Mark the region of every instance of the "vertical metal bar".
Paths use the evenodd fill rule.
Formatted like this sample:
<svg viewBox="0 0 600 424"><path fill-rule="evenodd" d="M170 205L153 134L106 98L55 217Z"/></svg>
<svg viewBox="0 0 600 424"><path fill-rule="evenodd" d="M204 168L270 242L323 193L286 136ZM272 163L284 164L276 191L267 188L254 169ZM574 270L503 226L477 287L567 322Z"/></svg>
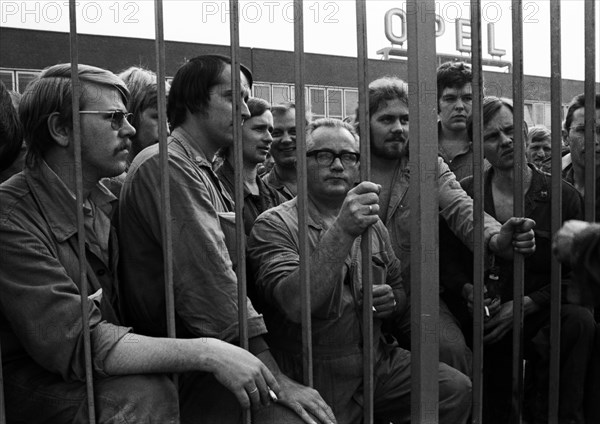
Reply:
<svg viewBox="0 0 600 424"><path fill-rule="evenodd" d="M551 177L552 184L551 193L552 202L551 211L551 233L556 234L562 223L562 198L561 155L562 91L561 80L562 76L561 63L561 13L560 0L551 0L550 6L551 52L551 132L552 154ZM560 262L552 254L551 271L550 361L549 378L549 402L548 419L550 424L558 424L560 355L561 271Z"/></svg>
<svg viewBox="0 0 600 424"><path fill-rule="evenodd" d="M1 345L0 347L0 424L5 424L6 422L5 406L4 393L4 385L2 364L1 357L2 359L1 350Z"/></svg>
<svg viewBox="0 0 600 424"><path fill-rule="evenodd" d="M168 149L166 121L166 91L165 82L166 78L165 63L165 49L163 19L163 0L155 0L155 34L156 38L155 49L157 64L157 102L159 118L159 157L161 173L161 214L163 218L161 224L164 271L167 329L168 338L176 338L174 298L173 277L171 208L169 180Z"/></svg>
<svg viewBox="0 0 600 424"><path fill-rule="evenodd" d="M91 424L95 424L95 409L91 352L90 332L88 315L89 311L87 279L86 273L85 232L83 210L83 186L81 148L81 138L80 117L79 113L81 88L79 78L78 38L77 34L76 9L76 0L69 0L69 7L71 75L74 151L76 191L76 208L78 243L78 253L80 272L80 285L82 325L84 348L88 418Z"/></svg>
<svg viewBox="0 0 600 424"><path fill-rule="evenodd" d="M241 128L242 124L241 111L241 86L240 63L239 28L239 10L237 0L230 0L230 30L232 73L232 84L234 100L233 117L233 131L234 173L236 228L236 245L237 267L236 271L238 282L238 313L240 345L243 349L248 349L248 330L247 321L248 317L247 304L245 241L245 235L243 217L244 198L243 193L243 161Z"/></svg>
<svg viewBox="0 0 600 424"><path fill-rule="evenodd" d="M513 82L514 116L514 140L513 144L514 154L514 216L520 217L524 216L524 180L523 176L524 168L524 110L523 87L523 53L522 4L521 0L512 0ZM513 415L519 423L521 415L523 395L523 349L522 336L524 312L523 308L524 286L524 259L523 255L515 253L514 258L513 322L513 356L512 409Z"/></svg>
<svg viewBox="0 0 600 424"><path fill-rule="evenodd" d="M312 387L313 383L312 336L310 286L309 256L307 226L308 208L307 191L306 154L306 144L305 140L306 128L305 119L306 113L305 90L304 92L305 80L304 34L303 25L303 4L301 0L294 0L294 37L295 91L297 167L297 203L300 227L299 231L300 257L300 274L302 307L301 312L302 330L303 378L305 385Z"/></svg>
<svg viewBox="0 0 600 424"><path fill-rule="evenodd" d="M596 53L595 40L596 36L595 21L595 7L596 1L588 0L585 3L585 84L584 82L586 96L585 99L585 152L595 152L595 96L596 92L595 83L595 57ZM585 219L591 222L595 222L595 204L596 182L595 155L591 154L586 154L585 163Z"/></svg>
<svg viewBox="0 0 600 424"><path fill-rule="evenodd" d="M244 200L243 177L243 149L241 128L242 124L241 109L241 90L239 28L239 9L237 0L229 0L230 16L230 31L231 81L234 102L232 110L233 132L234 174L234 189L236 237L236 251L237 265L236 272L238 284L238 312L239 342L241 347L247 350L249 346L248 337L247 283L246 277L245 234L243 215ZM249 411L243 410L243 423L251 423L251 415Z"/></svg>
<svg viewBox="0 0 600 424"><path fill-rule="evenodd" d="M164 275L165 287L165 296L167 328L167 337L176 338L173 273L172 248L172 227L169 179L166 104L166 89L165 50L163 16L163 0L155 0L155 51L157 67L157 99L159 142L159 160L161 172L161 214L163 218L161 224ZM177 386L178 380L178 374L173 374L172 379Z"/></svg>
<svg viewBox="0 0 600 424"><path fill-rule="evenodd" d="M483 216L484 212L483 163L483 126L482 109L483 87L481 24L481 0L471 0L471 17L473 89L473 105L472 109L473 129L473 179L474 189L473 212L474 234L474 251L473 274L475 282L484 281L484 227ZM473 384L473 406L472 415L473 423L478 424L482 422L483 376L483 325L484 293L482 284L474 284L473 337L473 364L472 368Z"/></svg>
<svg viewBox="0 0 600 424"><path fill-rule="evenodd" d="M371 263L372 247L370 242L372 230L368 228L363 235L361 241L361 254L363 298L363 397L363 423L372 424L374 419L374 358L373 347L374 343L373 330L373 300L372 296L373 282ZM370 181L370 150L369 137L362 137L369 129L368 122L368 80L367 69L368 65L367 50L366 5L365 0L356 0L358 70L359 98L359 107L361 127L361 137L360 151L362 160L360 165L361 181Z"/></svg>
<svg viewBox="0 0 600 424"><path fill-rule="evenodd" d="M439 303L438 234L438 173L437 158L438 154L436 76L435 70L437 65L435 38L435 0L408 0L407 5L409 100L409 111L411 122L410 164L411 184L409 191L411 212L411 243L413 247L411 257L411 345L412 349L411 380L412 397L411 404L411 421L417 423L438 423L438 377L439 355L438 339Z"/></svg>

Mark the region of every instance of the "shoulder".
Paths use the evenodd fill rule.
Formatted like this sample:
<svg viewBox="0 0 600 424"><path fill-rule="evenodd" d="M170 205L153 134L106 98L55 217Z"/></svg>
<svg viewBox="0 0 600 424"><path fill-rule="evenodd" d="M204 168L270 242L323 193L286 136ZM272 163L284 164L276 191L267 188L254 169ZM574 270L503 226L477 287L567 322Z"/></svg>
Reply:
<svg viewBox="0 0 600 424"><path fill-rule="evenodd" d="M569 182L563 179L561 181L562 186L562 190L563 202L579 202L579 203L583 202L583 198L577 189Z"/></svg>
<svg viewBox="0 0 600 424"><path fill-rule="evenodd" d="M460 182L461 187L469 194L470 193L474 190L472 189L473 183L473 176L468 176L463 179Z"/></svg>
<svg viewBox="0 0 600 424"><path fill-rule="evenodd" d="M14 220L18 220L25 211L32 212L33 209L37 209L33 200L31 191L26 179L24 172L20 172L9 179L0 185L0 223L4 224Z"/></svg>

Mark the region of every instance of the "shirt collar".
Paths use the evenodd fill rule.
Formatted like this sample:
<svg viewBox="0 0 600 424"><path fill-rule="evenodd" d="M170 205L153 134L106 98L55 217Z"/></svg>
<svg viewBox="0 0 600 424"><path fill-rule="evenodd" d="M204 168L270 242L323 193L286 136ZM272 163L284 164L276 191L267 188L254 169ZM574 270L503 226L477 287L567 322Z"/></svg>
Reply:
<svg viewBox="0 0 600 424"><path fill-rule="evenodd" d="M226 159L225 159L221 165L218 170L220 179L222 177L232 189L232 194L235 190L235 172L233 167L231 163ZM252 194L245 183L243 185L244 195L243 197L245 198L252 195ZM260 178L257 178L257 181L261 181ZM260 184L259 187L260 190Z"/></svg>
<svg viewBox="0 0 600 424"><path fill-rule="evenodd" d="M186 155L192 160L202 166L208 167L212 169L212 165L210 160L208 159L203 151L197 147L193 141L193 137L182 127L176 127L171 134L171 139L177 140L183 149Z"/></svg>
<svg viewBox="0 0 600 424"><path fill-rule="evenodd" d="M525 199L526 203L531 201L534 202L546 202L550 201L550 190L548 178L545 178L549 175L541 171L531 164L527 162L527 166L531 169L532 173L531 182L529 188L525 194ZM493 167L491 167L485 171L485 197L492 201L492 195L491 184L493 172Z"/></svg>
<svg viewBox="0 0 600 424"><path fill-rule="evenodd" d="M325 225L324 225L319 212L315 205L309 197L307 200L307 225L314 228L318 230L325 230ZM298 207L297 201L298 197L296 196L292 200L288 201L293 204L297 209ZM298 221L299 219L299 213L298 215Z"/></svg>
<svg viewBox="0 0 600 424"><path fill-rule="evenodd" d="M25 169L26 180L51 230L59 242L63 242L72 236L77 232L77 220L75 207L76 201L76 196L53 171L43 159L40 165ZM99 182L90 193L89 199L101 210L110 217L117 199L104 185Z"/></svg>

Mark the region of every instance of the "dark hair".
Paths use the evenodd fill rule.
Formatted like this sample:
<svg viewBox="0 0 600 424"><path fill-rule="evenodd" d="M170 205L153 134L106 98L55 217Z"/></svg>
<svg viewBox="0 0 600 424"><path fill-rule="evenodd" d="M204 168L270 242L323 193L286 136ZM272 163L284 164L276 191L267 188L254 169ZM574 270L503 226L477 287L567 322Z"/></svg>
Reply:
<svg viewBox="0 0 600 424"><path fill-rule="evenodd" d="M188 110L192 113L203 111L208 107L210 96L210 89L219 83L220 77L227 64L231 64L231 60L228 56L214 55L203 55L191 59L178 69L172 81L169 93L167 107L167 113L168 119L172 128L180 126L184 121ZM248 81L250 88L252 87L252 75L249 69L242 65L240 65L241 71Z"/></svg>
<svg viewBox="0 0 600 424"><path fill-rule="evenodd" d="M247 105L250 113L250 117L260 116L266 112L271 110L271 105L265 100L261 98L254 97L250 97L247 102Z"/></svg>
<svg viewBox="0 0 600 424"><path fill-rule="evenodd" d="M267 111L271 111L271 107L269 103L265 100L261 98L254 97L250 97L247 102L247 104L250 114L250 118L260 116ZM215 170L220 167L222 163L228 155L232 146L226 146L218 149L215 155L215 160L213 163L213 169Z"/></svg>
<svg viewBox="0 0 600 424"><path fill-rule="evenodd" d="M369 84L369 112L370 116L376 113L383 103L392 100L398 99L408 105L408 86L401 78L391 76L393 77L384 77L374 81Z"/></svg>
<svg viewBox="0 0 600 424"><path fill-rule="evenodd" d="M486 96L483 100L483 105L482 109L483 113L483 126L487 125L500 109L504 106L508 108L514 113L513 105L511 100L504 98L500 98L493 96ZM468 119L467 127L468 131L468 136L470 140L473 140L473 114Z"/></svg>
<svg viewBox="0 0 600 424"><path fill-rule="evenodd" d="M573 118L573 115L576 110L585 107L585 94L583 93L574 97L569 104L567 112L564 123L564 130L569 132ZM595 108L600 110L600 93L595 95Z"/></svg>
<svg viewBox="0 0 600 424"><path fill-rule="evenodd" d="M438 110L439 108L439 101L445 88L460 88L467 84L472 82L473 77L470 65L459 61L454 62L450 61L440 65L437 70L437 90Z"/></svg>
<svg viewBox="0 0 600 424"><path fill-rule="evenodd" d="M0 81L0 171L3 171L12 165L18 156L21 149L23 137L22 129L17 112L14 106L9 92L2 81Z"/></svg>
<svg viewBox="0 0 600 424"><path fill-rule="evenodd" d="M486 96L483 100L482 112L483 120L483 127L485 127L503 107L507 107L514 116L514 108L512 100L505 98L500 98L493 96ZM473 114L468 119L468 135L470 140L473 140ZM523 140L526 144L528 136L528 127L526 122L523 122L523 132L524 130Z"/></svg>
<svg viewBox="0 0 600 424"><path fill-rule="evenodd" d="M408 106L408 85L401 79L394 76L386 76L372 81L369 85L369 116L373 116L385 102L397 99L399 100ZM359 130L359 111L357 106L354 119L354 123L357 133Z"/></svg>
<svg viewBox="0 0 600 424"><path fill-rule="evenodd" d="M72 99L71 64L66 63L55 65L44 69L27 87L22 97L19 109L19 115L23 130L25 141L28 147L26 162L26 166L34 166L54 144L53 140L48 127L48 118L54 113L59 113L59 123L67 128L72 128ZM96 67L80 64L78 68L79 78L82 84L80 94L80 107L84 107L88 99L97 98L101 89L106 87L117 90L124 104L127 104L129 93L123 81L110 71Z"/></svg>

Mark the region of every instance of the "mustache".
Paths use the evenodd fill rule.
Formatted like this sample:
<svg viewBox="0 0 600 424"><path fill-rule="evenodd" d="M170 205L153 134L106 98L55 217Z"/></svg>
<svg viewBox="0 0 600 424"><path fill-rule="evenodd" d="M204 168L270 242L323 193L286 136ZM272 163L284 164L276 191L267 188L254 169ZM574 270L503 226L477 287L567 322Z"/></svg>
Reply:
<svg viewBox="0 0 600 424"><path fill-rule="evenodd" d="M404 136L403 134L399 134L387 138L386 141L391 142L404 142L408 141L408 137Z"/></svg>

